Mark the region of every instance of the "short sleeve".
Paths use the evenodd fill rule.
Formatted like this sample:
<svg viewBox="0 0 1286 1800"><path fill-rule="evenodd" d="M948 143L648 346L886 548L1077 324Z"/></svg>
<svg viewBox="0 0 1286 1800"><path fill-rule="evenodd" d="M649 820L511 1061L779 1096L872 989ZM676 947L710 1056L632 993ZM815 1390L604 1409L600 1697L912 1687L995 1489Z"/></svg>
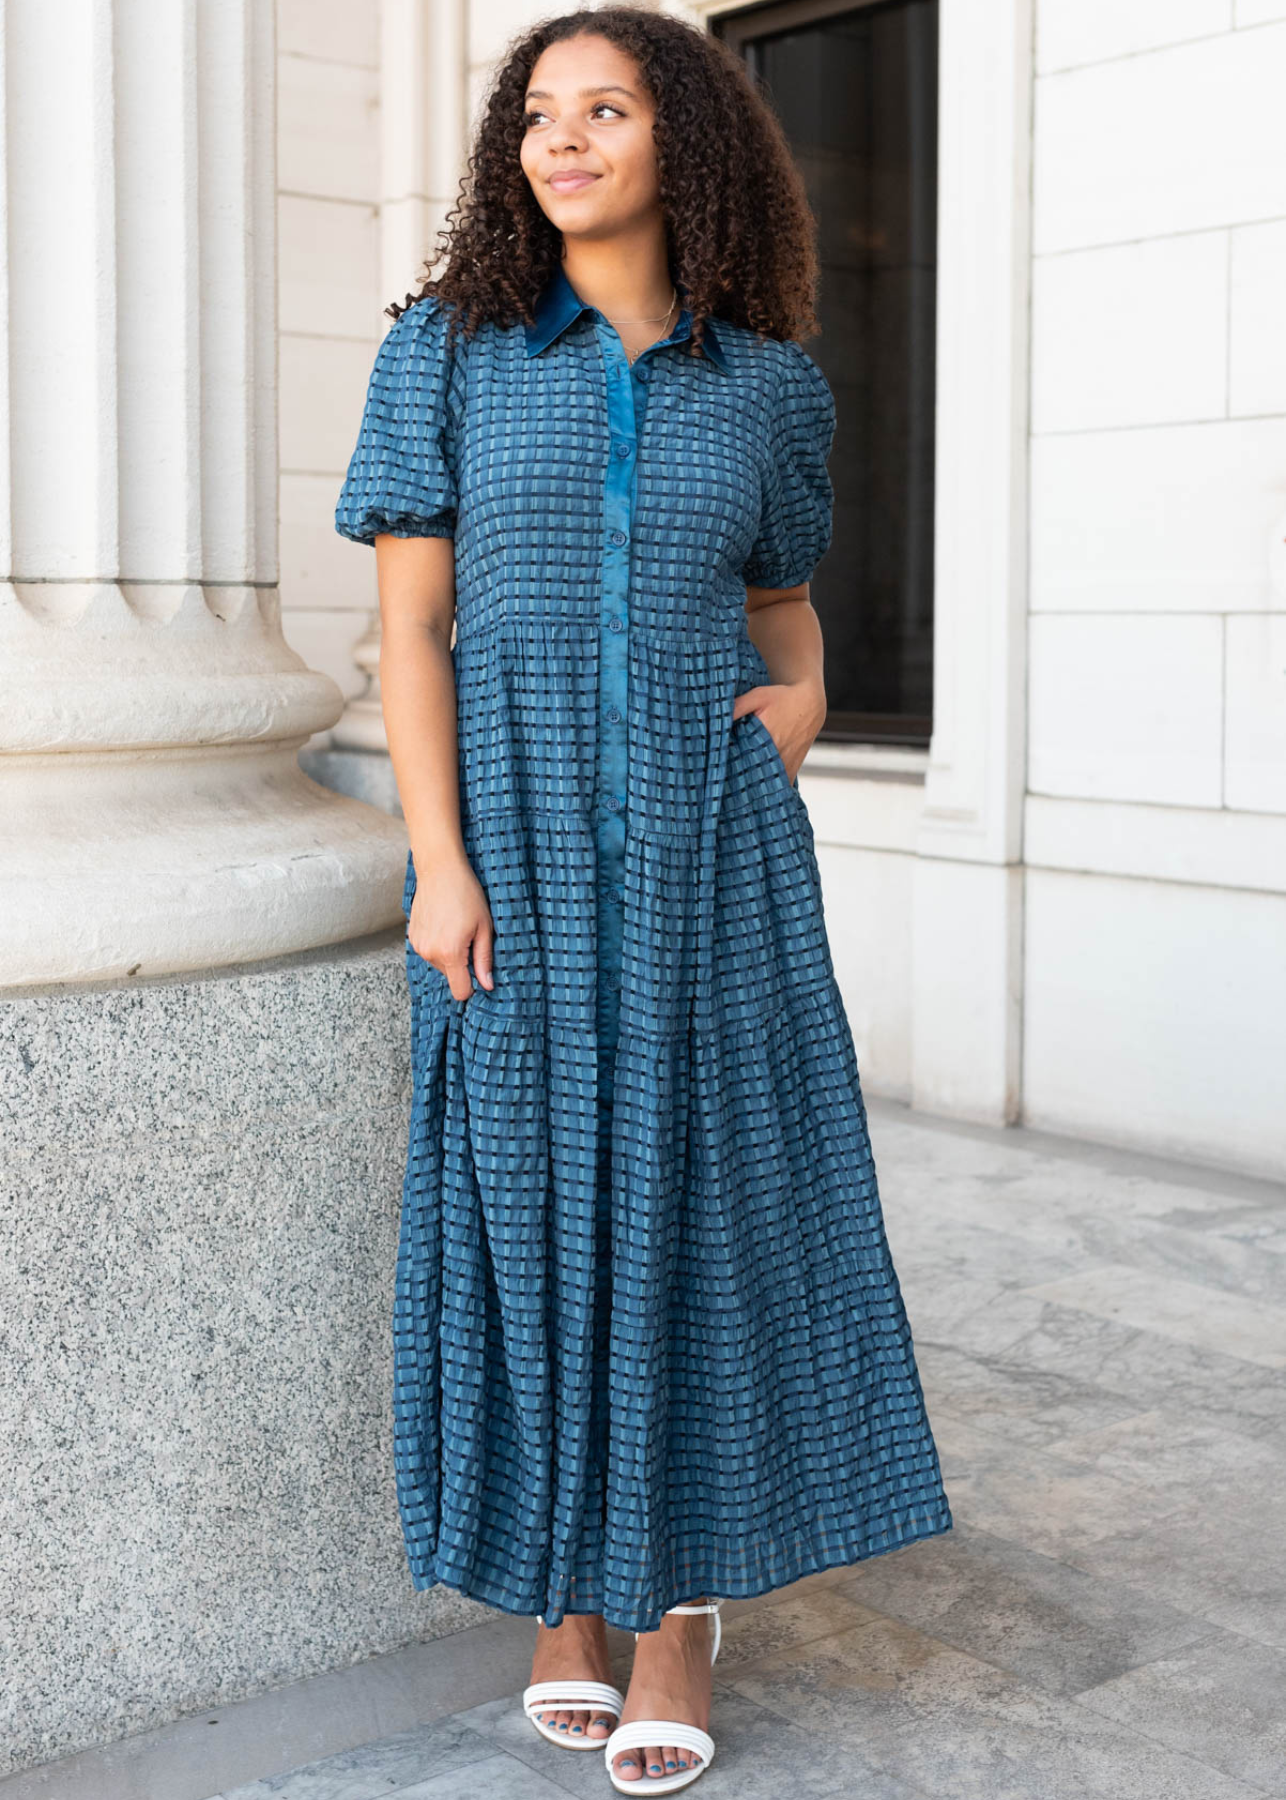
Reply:
<svg viewBox="0 0 1286 1800"><path fill-rule="evenodd" d="M369 545L380 532L400 537L455 536L457 504L453 416L454 357L447 349L447 311L432 294L401 312L380 343L369 381L359 434L336 505L335 526L340 535Z"/></svg>
<svg viewBox="0 0 1286 1800"><path fill-rule="evenodd" d="M750 554L740 573L744 585L771 588L792 588L809 580L831 541L834 496L828 466L836 422L835 403L825 374L798 342L780 341L779 383L771 418L768 469L764 481L759 529Z"/></svg>

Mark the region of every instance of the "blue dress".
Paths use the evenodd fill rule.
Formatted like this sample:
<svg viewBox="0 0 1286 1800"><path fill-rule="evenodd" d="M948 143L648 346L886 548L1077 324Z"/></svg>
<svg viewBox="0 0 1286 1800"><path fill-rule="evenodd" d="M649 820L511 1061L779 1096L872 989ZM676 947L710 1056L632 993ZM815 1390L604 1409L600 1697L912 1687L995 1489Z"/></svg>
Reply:
<svg viewBox="0 0 1286 1800"><path fill-rule="evenodd" d="M833 970L809 813L763 721L730 715L735 694L772 678L747 629L744 586L791 587L808 579L831 539L833 399L824 374L800 346L718 319L694 354L686 308L672 334L630 363L615 331L556 270L529 325L487 325L447 350L445 306L431 295L400 315L381 341L335 520L344 537L452 536L456 571L456 671L461 829L495 924L494 985L456 1001L443 974L407 947L414 1082L393 1314L395 1480L411 1579L418 1589L442 1583L508 1612L599 1613L620 1628L656 1629L664 1609L700 1594L746 1597L949 1530L952 1524L882 1215L852 1037ZM417 873L409 857L403 905L409 914Z"/></svg>

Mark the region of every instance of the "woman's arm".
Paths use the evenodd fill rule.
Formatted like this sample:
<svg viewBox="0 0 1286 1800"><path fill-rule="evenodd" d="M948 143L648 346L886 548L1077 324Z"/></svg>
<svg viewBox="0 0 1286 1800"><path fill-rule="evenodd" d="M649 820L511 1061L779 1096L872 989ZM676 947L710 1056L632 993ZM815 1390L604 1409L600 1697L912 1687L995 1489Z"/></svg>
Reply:
<svg viewBox="0 0 1286 1800"><path fill-rule="evenodd" d="M823 672L823 643L820 622L811 602L809 582L790 589L746 588L749 636L769 667L772 683L751 688L734 697L733 720L747 712L758 712L777 745L790 780L794 780L808 750L824 722L827 710Z"/></svg>
<svg viewBox="0 0 1286 1800"><path fill-rule="evenodd" d="M379 669L383 714L398 791L407 826L416 875L416 891L408 924L408 937L415 952L445 974L455 999L466 1000L472 995L469 958L482 985L493 988L493 925L486 896L466 856L460 820L456 691L450 645L455 608L454 541L440 536L402 538L383 532L374 538L382 631Z"/></svg>

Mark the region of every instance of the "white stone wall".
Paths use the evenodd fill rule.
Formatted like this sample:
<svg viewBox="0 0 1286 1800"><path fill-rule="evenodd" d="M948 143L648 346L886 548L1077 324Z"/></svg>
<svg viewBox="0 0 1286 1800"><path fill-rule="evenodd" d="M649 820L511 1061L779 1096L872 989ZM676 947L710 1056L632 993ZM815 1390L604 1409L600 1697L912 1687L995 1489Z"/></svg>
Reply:
<svg viewBox="0 0 1286 1800"><path fill-rule="evenodd" d="M281 590L285 635L310 665L329 674L350 698L365 684L351 653L377 603L372 555L335 534L332 513L353 440L374 353L384 328L379 251L380 128L379 77L380 6L343 0L277 0Z"/></svg>
<svg viewBox="0 0 1286 1800"><path fill-rule="evenodd" d="M1043 0L1038 11L1034 105L1027 884L1023 1093L1025 1116L1032 1122L1269 1171L1286 1169L1286 336L1280 329L1286 285L1286 0Z"/></svg>

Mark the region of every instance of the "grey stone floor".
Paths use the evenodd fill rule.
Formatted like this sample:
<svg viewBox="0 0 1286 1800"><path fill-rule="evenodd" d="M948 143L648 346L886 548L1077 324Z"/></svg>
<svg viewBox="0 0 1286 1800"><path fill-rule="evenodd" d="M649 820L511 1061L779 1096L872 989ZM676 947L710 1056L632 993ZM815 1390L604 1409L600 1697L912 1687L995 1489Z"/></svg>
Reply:
<svg viewBox="0 0 1286 1800"><path fill-rule="evenodd" d="M954 1532L747 1602L726 1602L712 1722L718 1759L692 1790L704 1799L893 1800L1286 1800L1286 1188L1023 1131L999 1132L935 1121L873 1098L868 1109L886 1216L956 1523ZM573 1754L543 1743L522 1717L516 1698L529 1676L533 1622L494 1614L462 1632L0 1782L1 1800L524 1800L612 1794L599 1753ZM626 1686L632 1637L612 1633L618 1685Z"/></svg>

